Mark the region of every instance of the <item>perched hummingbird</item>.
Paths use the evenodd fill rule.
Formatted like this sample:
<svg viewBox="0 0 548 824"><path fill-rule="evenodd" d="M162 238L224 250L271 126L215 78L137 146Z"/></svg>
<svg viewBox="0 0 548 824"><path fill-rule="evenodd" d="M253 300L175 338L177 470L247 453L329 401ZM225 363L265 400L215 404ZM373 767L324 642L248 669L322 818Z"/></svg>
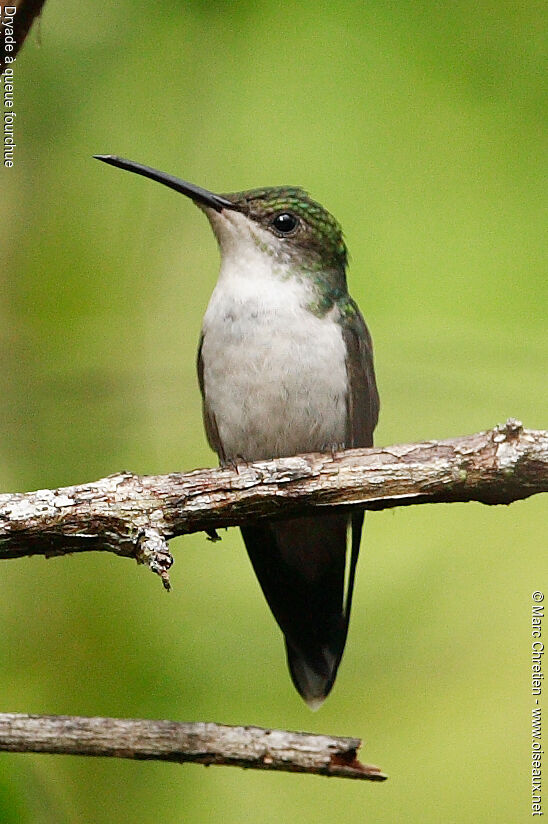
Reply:
<svg viewBox="0 0 548 824"><path fill-rule="evenodd" d="M207 439L223 464L243 460L247 462L339 448L371 446L379 408L370 335L358 307L348 293L346 279L347 252L339 223L301 188L283 186L219 195L146 166L114 156L97 155L97 159L155 180L191 198L206 213L222 253L220 273L204 317L198 353L198 373ZM319 707L332 688L345 645L364 513L330 513L275 521L261 521L241 528L246 548L268 604L285 637L288 665L295 687L312 709Z"/></svg>

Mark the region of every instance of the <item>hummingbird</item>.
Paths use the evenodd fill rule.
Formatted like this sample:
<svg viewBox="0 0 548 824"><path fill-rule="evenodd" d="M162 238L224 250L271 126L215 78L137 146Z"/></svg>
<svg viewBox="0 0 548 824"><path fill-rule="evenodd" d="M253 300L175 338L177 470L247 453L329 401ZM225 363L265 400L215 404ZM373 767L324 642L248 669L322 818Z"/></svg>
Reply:
<svg viewBox="0 0 548 824"><path fill-rule="evenodd" d="M371 337L359 309L346 288L347 251L339 222L301 188L292 186L267 187L220 195L152 168L113 155L95 155L101 161L155 180L190 198L206 215L220 247L220 273L204 316L198 350L197 366L207 440L223 465L286 457L309 452L331 452L342 448L371 447L379 410ZM364 512L342 513L332 512L247 524L240 529L252 565L269 607L283 634L290 674L297 691L312 709L320 707L334 684L346 641Z"/></svg>

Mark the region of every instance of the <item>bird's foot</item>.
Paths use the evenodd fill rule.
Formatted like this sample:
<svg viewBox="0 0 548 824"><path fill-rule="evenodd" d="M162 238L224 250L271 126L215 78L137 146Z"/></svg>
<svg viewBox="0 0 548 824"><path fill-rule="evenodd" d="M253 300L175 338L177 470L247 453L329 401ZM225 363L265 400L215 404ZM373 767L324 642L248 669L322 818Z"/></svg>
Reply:
<svg viewBox="0 0 548 824"><path fill-rule="evenodd" d="M331 458L334 459L337 453L340 451L345 449L345 444L343 443L332 443L331 445L330 443L328 450L331 454Z"/></svg>
<svg viewBox="0 0 548 824"><path fill-rule="evenodd" d="M240 467L246 467L250 464L242 455L237 455L230 458L221 460L220 464L222 469L223 468L233 469L232 470L239 474Z"/></svg>

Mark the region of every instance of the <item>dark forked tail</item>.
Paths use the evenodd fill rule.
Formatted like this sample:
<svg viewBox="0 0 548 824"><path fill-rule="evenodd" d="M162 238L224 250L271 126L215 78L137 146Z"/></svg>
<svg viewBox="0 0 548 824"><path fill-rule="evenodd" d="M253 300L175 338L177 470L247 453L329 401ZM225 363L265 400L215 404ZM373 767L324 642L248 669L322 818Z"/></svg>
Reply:
<svg viewBox="0 0 548 824"><path fill-rule="evenodd" d="M331 513L276 522L267 522L241 528L242 534L255 572L271 610L285 637L288 664L295 688L312 709L317 709L323 702L333 686L346 642L357 558L359 550L363 513L351 515ZM351 549L347 553L347 529L350 521L352 529Z"/></svg>

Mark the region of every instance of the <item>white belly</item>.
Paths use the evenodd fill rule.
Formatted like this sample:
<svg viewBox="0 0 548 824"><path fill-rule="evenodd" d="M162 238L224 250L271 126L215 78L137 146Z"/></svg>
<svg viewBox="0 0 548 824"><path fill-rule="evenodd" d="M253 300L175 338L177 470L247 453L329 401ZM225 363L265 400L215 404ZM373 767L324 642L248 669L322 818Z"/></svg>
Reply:
<svg viewBox="0 0 548 824"><path fill-rule="evenodd" d="M320 319L302 307L306 299L305 287L292 279L255 282L244 279L237 285L232 277L230 285L220 280L214 292L204 318L202 353L205 404L213 415L226 458L240 457L249 461L292 455L302 452L323 450L345 442L347 417L345 348L340 325L328 316Z"/></svg>

